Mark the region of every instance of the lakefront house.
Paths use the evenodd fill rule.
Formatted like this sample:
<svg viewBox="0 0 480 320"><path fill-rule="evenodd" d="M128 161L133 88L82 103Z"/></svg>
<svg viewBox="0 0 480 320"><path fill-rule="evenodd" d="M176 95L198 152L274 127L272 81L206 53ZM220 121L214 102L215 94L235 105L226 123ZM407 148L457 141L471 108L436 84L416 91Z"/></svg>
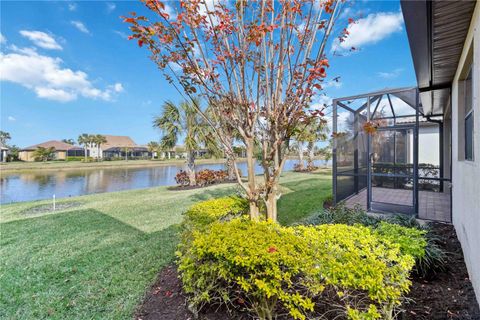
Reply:
<svg viewBox="0 0 480 320"><path fill-rule="evenodd" d="M52 148L54 149L53 156L53 160L67 160L67 157L84 157L84 149L78 146L76 146L60 141L55 140L51 140L24 148L19 151L19 160L29 162L35 161L36 159L35 151L39 148L42 147L47 149Z"/></svg>

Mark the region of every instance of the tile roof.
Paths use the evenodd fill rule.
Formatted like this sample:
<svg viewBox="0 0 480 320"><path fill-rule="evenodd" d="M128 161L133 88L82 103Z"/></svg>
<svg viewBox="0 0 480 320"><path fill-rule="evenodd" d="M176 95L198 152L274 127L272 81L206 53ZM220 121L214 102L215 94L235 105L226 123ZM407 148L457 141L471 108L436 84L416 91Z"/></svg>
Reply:
<svg viewBox="0 0 480 320"><path fill-rule="evenodd" d="M24 148L21 150L35 150L39 147L49 148L51 147L56 148L54 149L58 151L77 150L82 150L82 148L77 146L71 145L61 141L60 141L53 140L49 141L34 145Z"/></svg>

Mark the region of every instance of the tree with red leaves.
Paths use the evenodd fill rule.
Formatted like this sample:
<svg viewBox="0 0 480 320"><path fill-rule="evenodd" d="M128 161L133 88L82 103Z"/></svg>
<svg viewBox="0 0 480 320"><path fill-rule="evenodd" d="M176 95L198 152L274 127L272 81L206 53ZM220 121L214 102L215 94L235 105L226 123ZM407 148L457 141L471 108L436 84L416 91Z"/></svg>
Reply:
<svg viewBox="0 0 480 320"><path fill-rule="evenodd" d="M332 36L335 24L344 4L344 0L239 0L231 2L196 0L181 0L176 8L176 16L170 16L171 9L158 0L142 0L156 16L155 20L132 13L123 20L129 24L132 32L130 39L135 39L139 46L148 48L152 59L163 72L166 78L186 99L199 96L207 100L211 112L207 115L197 105L197 110L213 128L214 133L229 157L233 158L237 181L244 190L249 201L251 218L257 220L261 218L260 208L265 204L265 218L277 221L277 199L281 196L278 189L279 179L286 159L285 155L290 139L299 127L306 126L314 119L323 116L322 110L312 110L313 97L321 91L329 63L326 52L327 43ZM232 130L237 132L246 149L247 159L247 182L241 178L230 137ZM260 162L263 172L261 179L255 173L255 150L259 146L262 154ZM348 34L340 31L339 37L342 41Z"/></svg>

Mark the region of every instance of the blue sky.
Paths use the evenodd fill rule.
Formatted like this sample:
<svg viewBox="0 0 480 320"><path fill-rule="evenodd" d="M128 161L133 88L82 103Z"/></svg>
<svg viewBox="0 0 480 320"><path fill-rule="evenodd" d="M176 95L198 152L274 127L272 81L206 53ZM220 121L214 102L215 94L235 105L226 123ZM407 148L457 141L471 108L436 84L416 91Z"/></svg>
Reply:
<svg viewBox="0 0 480 320"><path fill-rule="evenodd" d="M82 132L118 135L128 135L141 145L160 138L159 132L151 127L152 117L161 112L161 106L165 100L179 101L179 95L164 79L153 63L148 59L148 51L125 39L130 31L120 17L132 11L145 12L143 5L135 1L104 2L100 1L54 2L31 1L27 2L1 1L1 45L0 76L1 130L10 132L12 139L10 143L23 147L49 140L59 140L65 138L77 138ZM351 26L353 32L344 47L354 46L360 49L354 53L337 48L342 55L330 55L331 68L328 72L328 80L340 76L340 82L330 82L319 101L327 102L332 98L367 92L389 87L415 86L415 78L405 28L401 18L399 1L357 1L348 7L348 16L356 18L358 23Z"/></svg>

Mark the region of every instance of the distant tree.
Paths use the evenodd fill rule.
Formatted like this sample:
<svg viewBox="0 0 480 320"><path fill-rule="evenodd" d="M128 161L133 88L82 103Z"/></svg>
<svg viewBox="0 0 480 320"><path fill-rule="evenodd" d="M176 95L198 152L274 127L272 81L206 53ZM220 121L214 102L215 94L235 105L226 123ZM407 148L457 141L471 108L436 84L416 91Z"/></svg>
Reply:
<svg viewBox="0 0 480 320"><path fill-rule="evenodd" d="M9 133L4 131L0 131L0 143L5 146L7 145L7 141L11 139L11 137Z"/></svg>
<svg viewBox="0 0 480 320"><path fill-rule="evenodd" d="M218 145L212 134L212 129L205 121L199 112L196 106L200 106L200 102L197 98L193 103L185 101L177 105L170 101L164 102L162 115L154 117L153 126L162 131L162 138L160 144L162 148L174 148L180 137L184 136L184 143L187 155L187 166L186 170L190 180L190 185L196 185L195 162L195 151L199 149L202 145L209 150L214 150L218 152Z"/></svg>
<svg viewBox="0 0 480 320"><path fill-rule="evenodd" d="M92 143L93 144L96 146L97 150L97 160L100 159L100 149L101 145L107 143L107 140L105 136L98 134L96 135L94 135L91 137Z"/></svg>
<svg viewBox="0 0 480 320"><path fill-rule="evenodd" d="M84 133L80 135L77 140L79 144L80 145L84 147L84 155L85 163L87 160L88 148L91 147L93 140L93 136L85 133Z"/></svg>
<svg viewBox="0 0 480 320"><path fill-rule="evenodd" d="M18 161L19 159L19 155L20 149L18 146L14 145L10 145L9 148L8 155L9 161Z"/></svg>
<svg viewBox="0 0 480 320"><path fill-rule="evenodd" d="M44 162L54 158L55 150L57 150L53 147L47 148L43 147L39 147L34 151L33 155L36 161L44 161Z"/></svg>
<svg viewBox="0 0 480 320"><path fill-rule="evenodd" d="M128 152L129 152L131 148L129 147L123 147L122 150L125 154L125 160L128 161Z"/></svg>
<svg viewBox="0 0 480 320"><path fill-rule="evenodd" d="M73 145L75 144L75 140L73 139L62 139L61 141L68 144Z"/></svg>
<svg viewBox="0 0 480 320"><path fill-rule="evenodd" d="M151 158L153 161L155 152L159 152L160 150L160 144L158 142L152 141L147 144L148 151L152 153Z"/></svg>

